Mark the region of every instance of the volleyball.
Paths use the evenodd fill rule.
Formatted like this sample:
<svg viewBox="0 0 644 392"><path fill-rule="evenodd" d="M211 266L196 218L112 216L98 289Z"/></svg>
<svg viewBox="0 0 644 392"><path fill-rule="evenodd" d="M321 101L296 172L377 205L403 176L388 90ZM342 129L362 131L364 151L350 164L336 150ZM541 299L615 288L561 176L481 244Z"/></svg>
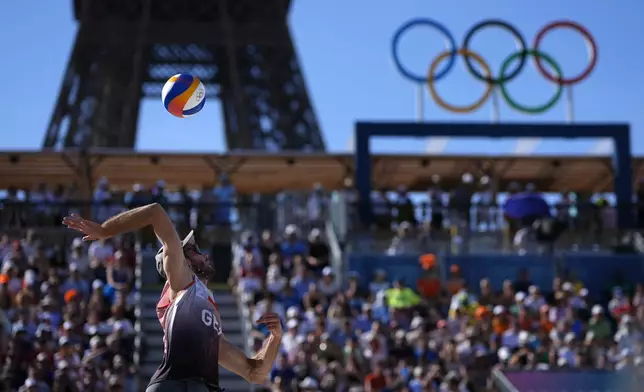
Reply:
<svg viewBox="0 0 644 392"><path fill-rule="evenodd" d="M203 108L206 101L205 91L205 87L198 78L188 74L177 74L168 79L162 90L162 101L167 111L173 115L180 118L190 117L200 112Z"/></svg>

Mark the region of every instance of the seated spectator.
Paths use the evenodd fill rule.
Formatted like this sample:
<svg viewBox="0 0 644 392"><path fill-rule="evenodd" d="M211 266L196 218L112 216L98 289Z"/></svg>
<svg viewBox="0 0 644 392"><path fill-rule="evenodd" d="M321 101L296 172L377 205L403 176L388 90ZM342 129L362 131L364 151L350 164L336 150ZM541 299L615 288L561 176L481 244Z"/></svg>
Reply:
<svg viewBox="0 0 644 392"><path fill-rule="evenodd" d="M115 252L112 261L107 264L106 275L107 284L104 289L107 297L110 298L114 296L116 292L129 292L133 284L134 276L134 272L131 266L127 262L123 253L120 250Z"/></svg>
<svg viewBox="0 0 644 392"><path fill-rule="evenodd" d="M296 226L291 224L286 227L284 234L285 238L282 242L280 248L282 255L285 259L292 259L296 256L305 256L307 253L307 248L304 242L300 240L299 228Z"/></svg>
<svg viewBox="0 0 644 392"><path fill-rule="evenodd" d="M316 274L320 274L324 268L329 265L330 251L328 244L323 241L321 231L315 228L310 231L308 242L308 254L305 260L308 268L312 270Z"/></svg>
<svg viewBox="0 0 644 392"><path fill-rule="evenodd" d="M113 310L106 304L104 294L105 280L92 280L92 273L83 274L77 262L83 258L85 251L82 243L75 241L71 255L39 242L33 242L33 237L18 243L13 249L21 251L23 247L33 247L27 262L23 263L4 262L0 279L0 382L2 391L62 391L103 390L111 385L127 392L134 392L130 369L132 364L134 328L132 322L133 316L127 305L127 292L115 290ZM101 252L95 246L93 256Z"/></svg>

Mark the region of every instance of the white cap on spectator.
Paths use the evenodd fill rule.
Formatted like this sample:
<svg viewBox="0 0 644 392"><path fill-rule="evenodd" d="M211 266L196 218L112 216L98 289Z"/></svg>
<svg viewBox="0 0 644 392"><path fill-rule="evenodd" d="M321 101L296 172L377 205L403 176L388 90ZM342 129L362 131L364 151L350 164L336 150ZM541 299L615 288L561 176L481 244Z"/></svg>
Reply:
<svg viewBox="0 0 644 392"><path fill-rule="evenodd" d="M101 342L101 338L98 336L94 336L89 340L90 347L96 348Z"/></svg>
<svg viewBox="0 0 644 392"><path fill-rule="evenodd" d="M526 331L520 331L518 335L518 339L520 343L525 343L529 340L530 336L528 332Z"/></svg>
<svg viewBox="0 0 644 392"><path fill-rule="evenodd" d="M4 273L5 273L10 269L15 268L16 266L14 262L10 260L6 260L8 261L5 261L2 267L3 274Z"/></svg>
<svg viewBox="0 0 644 392"><path fill-rule="evenodd" d="M564 282L566 283L563 283L562 288L563 291L570 292L573 290L573 286L572 283L568 282Z"/></svg>
<svg viewBox="0 0 644 392"><path fill-rule="evenodd" d="M74 272L78 271L78 264L75 262L73 262L69 264L69 270L70 272Z"/></svg>
<svg viewBox="0 0 644 392"><path fill-rule="evenodd" d="M319 384L318 383L314 378L310 377L307 377L300 383L300 387L306 389L315 389L319 388Z"/></svg>
<svg viewBox="0 0 644 392"><path fill-rule="evenodd" d="M581 288L579 292L579 294L581 297L585 297L589 295L588 289L584 288Z"/></svg>
<svg viewBox="0 0 644 392"><path fill-rule="evenodd" d="M423 367L419 366L417 366L413 369L413 373L414 377L419 378L422 376L423 376L424 372Z"/></svg>
<svg viewBox="0 0 644 392"><path fill-rule="evenodd" d="M50 286L49 286L48 282L43 282L40 286L40 292L43 293L47 292L48 291Z"/></svg>
<svg viewBox="0 0 644 392"><path fill-rule="evenodd" d="M526 295L524 292L520 291L515 294L515 301L517 302L521 302L525 299Z"/></svg>
<svg viewBox="0 0 644 392"><path fill-rule="evenodd" d="M505 312L505 307L501 305L497 305L493 308L493 312L495 315L499 315Z"/></svg>
<svg viewBox="0 0 644 392"><path fill-rule="evenodd" d="M594 305L591 311L592 315L597 315L605 313L601 305Z"/></svg>
<svg viewBox="0 0 644 392"><path fill-rule="evenodd" d="M497 352L497 354L500 360L502 361L506 361L510 356L510 352L508 348L504 346L505 347L501 347Z"/></svg>
<svg viewBox="0 0 644 392"><path fill-rule="evenodd" d="M320 229L316 228L314 228L310 231L309 235L309 238L317 238L321 237L321 233Z"/></svg>
<svg viewBox="0 0 644 392"><path fill-rule="evenodd" d="M287 318L290 319L296 318L299 317L300 313L300 311L298 307L296 306L292 306L287 309Z"/></svg>
<svg viewBox="0 0 644 392"><path fill-rule="evenodd" d="M13 325L12 332L14 335L22 332L26 332L26 330L23 324L19 322Z"/></svg>
<svg viewBox="0 0 644 392"><path fill-rule="evenodd" d="M73 327L73 323L70 321L65 321L63 324L63 329L66 330L71 330Z"/></svg>
<svg viewBox="0 0 644 392"><path fill-rule="evenodd" d="M299 323L296 319L292 319L288 321L286 325L288 329L293 329L298 327Z"/></svg>
<svg viewBox="0 0 644 392"><path fill-rule="evenodd" d="M74 248L76 248L83 247L83 243L82 238L78 237L77 237L73 239L71 247Z"/></svg>
<svg viewBox="0 0 644 392"><path fill-rule="evenodd" d="M62 360L58 362L57 367L59 369L64 369L69 367L69 365L67 361L66 360Z"/></svg>
<svg viewBox="0 0 644 392"><path fill-rule="evenodd" d="M416 329L422 326L424 322L424 320L422 317L418 316L417 316L413 318L410 324L410 328L412 329Z"/></svg>
<svg viewBox="0 0 644 392"><path fill-rule="evenodd" d="M36 278L36 273L32 270L26 270L24 276L23 281L25 285L30 286L36 285L35 284L37 279Z"/></svg>
<svg viewBox="0 0 644 392"><path fill-rule="evenodd" d="M49 358L48 357L46 353L42 352L41 352L37 354L36 360L40 362L45 361Z"/></svg>
<svg viewBox="0 0 644 392"><path fill-rule="evenodd" d="M331 267L327 266L328 267L323 268L322 273L323 276L332 276L333 274L333 269Z"/></svg>
<svg viewBox="0 0 644 392"><path fill-rule="evenodd" d="M407 333L405 330L401 329L400 329L396 331L394 336L395 336L396 339L401 340L405 339Z"/></svg>
<svg viewBox="0 0 644 392"><path fill-rule="evenodd" d="M104 285L104 284L101 280L97 279L95 279L92 283L92 289L95 290L101 289Z"/></svg>
<svg viewBox="0 0 644 392"><path fill-rule="evenodd" d="M298 232L298 228L297 226L293 224L288 224L285 229L285 233L286 235L290 235L297 234Z"/></svg>

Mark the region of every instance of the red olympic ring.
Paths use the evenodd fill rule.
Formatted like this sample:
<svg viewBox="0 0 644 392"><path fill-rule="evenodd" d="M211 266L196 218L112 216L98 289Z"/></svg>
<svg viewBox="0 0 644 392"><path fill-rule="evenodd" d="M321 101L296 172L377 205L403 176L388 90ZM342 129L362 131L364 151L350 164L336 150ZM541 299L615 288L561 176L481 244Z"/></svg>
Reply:
<svg viewBox="0 0 644 392"><path fill-rule="evenodd" d="M532 46L537 53L541 50L539 48L545 35L552 30L559 28L570 28L577 31L584 37L590 48L590 59L587 68L577 76L569 78L559 77L550 73L544 66L540 56L533 56L536 67L542 76L550 81L563 86L567 86L575 84L587 78L593 71L597 63L598 52L596 43L591 33L583 26L574 22L565 20L551 22L542 28L536 35Z"/></svg>

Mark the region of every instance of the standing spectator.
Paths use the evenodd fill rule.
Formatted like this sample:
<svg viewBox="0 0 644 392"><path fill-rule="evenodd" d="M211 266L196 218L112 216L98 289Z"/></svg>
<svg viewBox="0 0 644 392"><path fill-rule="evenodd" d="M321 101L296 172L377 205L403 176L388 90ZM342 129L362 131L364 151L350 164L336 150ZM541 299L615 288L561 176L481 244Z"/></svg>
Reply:
<svg viewBox="0 0 644 392"><path fill-rule="evenodd" d="M323 228L328 215L329 201L322 188L321 184L316 184L311 194L308 199L307 207L309 223L315 228Z"/></svg>

